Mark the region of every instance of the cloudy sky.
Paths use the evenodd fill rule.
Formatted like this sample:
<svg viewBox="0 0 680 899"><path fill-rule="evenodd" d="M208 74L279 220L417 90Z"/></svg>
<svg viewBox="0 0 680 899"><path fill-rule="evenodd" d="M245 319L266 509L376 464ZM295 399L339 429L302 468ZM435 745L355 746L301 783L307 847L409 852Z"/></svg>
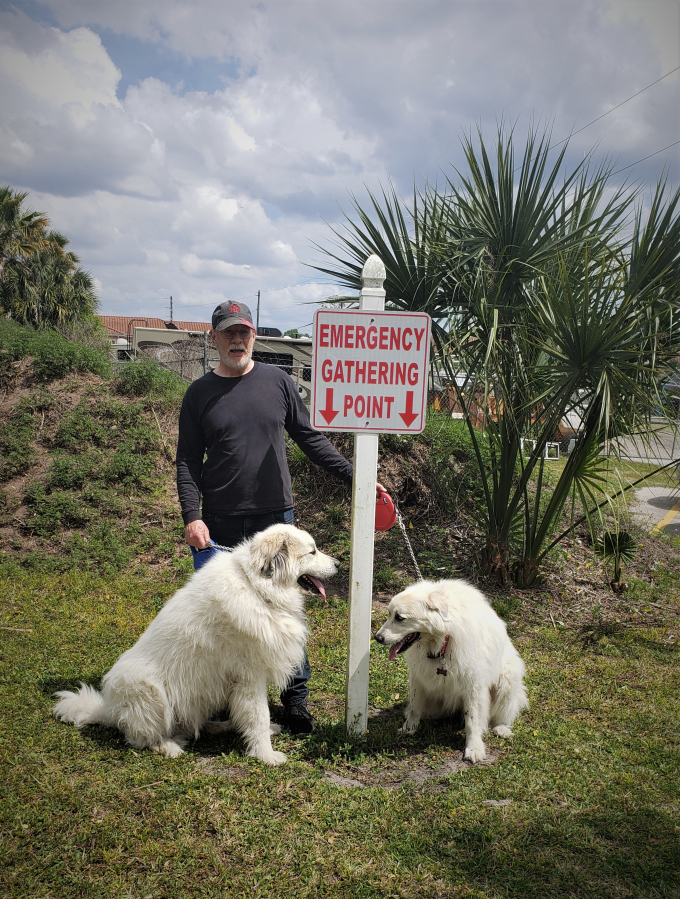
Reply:
<svg viewBox="0 0 680 899"><path fill-rule="evenodd" d="M0 183L30 191L30 206L47 212L98 281L102 313L168 317L171 294L176 319L207 320L215 304L227 298L253 303L261 289L261 324L286 328L307 326L317 302L335 291L306 265L321 259L313 244L329 239L353 193L360 199L389 180L407 196L415 182L434 181L461 163L460 135L479 124L491 138L498 118L514 123L522 135L533 122L551 125L555 142L588 124L569 144L573 162L596 145L598 157L613 157L621 179L652 185L665 170L673 187L680 183L680 143L680 113L680 71L648 85L680 66L680 5L677 0L271 0L258 3L221 0L0 0ZM643 93L604 116L639 90Z"/></svg>

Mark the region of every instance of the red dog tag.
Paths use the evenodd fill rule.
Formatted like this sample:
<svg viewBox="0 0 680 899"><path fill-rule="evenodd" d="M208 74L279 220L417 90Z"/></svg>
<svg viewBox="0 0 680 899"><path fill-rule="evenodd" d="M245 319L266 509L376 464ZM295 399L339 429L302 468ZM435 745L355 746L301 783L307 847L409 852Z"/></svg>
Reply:
<svg viewBox="0 0 680 899"><path fill-rule="evenodd" d="M392 499L388 493L385 492L380 494L376 501L375 526L376 530L381 531L385 531L390 529L395 524L397 519L395 507Z"/></svg>

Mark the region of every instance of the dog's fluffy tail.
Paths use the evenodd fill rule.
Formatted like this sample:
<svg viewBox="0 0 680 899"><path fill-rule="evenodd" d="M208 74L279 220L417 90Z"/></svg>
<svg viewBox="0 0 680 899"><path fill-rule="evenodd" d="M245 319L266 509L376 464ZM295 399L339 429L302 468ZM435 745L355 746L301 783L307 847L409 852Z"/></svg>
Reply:
<svg viewBox="0 0 680 899"><path fill-rule="evenodd" d="M100 692L81 682L80 690L76 693L71 691L60 691L54 694L59 700L53 710L53 714L61 720L80 728L90 724L107 724L108 720L106 715L104 702Z"/></svg>

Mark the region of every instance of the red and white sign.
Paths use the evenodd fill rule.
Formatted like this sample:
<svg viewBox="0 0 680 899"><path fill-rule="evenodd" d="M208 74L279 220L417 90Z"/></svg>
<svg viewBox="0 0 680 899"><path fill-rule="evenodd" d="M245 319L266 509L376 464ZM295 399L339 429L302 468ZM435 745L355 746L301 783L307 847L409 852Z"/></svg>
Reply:
<svg viewBox="0 0 680 899"><path fill-rule="evenodd" d="M405 313L386 311L330 310L322 309L315 312L313 339L314 369L311 417L313 426L319 430L331 431L420 433L425 427L430 336L430 317L424 313Z"/></svg>

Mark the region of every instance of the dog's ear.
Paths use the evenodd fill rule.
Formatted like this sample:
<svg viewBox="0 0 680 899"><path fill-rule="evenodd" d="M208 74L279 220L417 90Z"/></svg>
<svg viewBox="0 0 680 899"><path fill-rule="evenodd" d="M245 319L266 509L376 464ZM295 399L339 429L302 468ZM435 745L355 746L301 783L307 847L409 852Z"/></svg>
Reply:
<svg viewBox="0 0 680 899"><path fill-rule="evenodd" d="M437 614L446 622L449 618L449 604L446 595L440 591L434 591L429 594L426 600L426 606L428 610Z"/></svg>
<svg viewBox="0 0 680 899"><path fill-rule="evenodd" d="M263 578L270 578L277 583L285 583L289 561L289 555L287 541L287 535L278 533L261 537L252 543L251 552L255 566Z"/></svg>

